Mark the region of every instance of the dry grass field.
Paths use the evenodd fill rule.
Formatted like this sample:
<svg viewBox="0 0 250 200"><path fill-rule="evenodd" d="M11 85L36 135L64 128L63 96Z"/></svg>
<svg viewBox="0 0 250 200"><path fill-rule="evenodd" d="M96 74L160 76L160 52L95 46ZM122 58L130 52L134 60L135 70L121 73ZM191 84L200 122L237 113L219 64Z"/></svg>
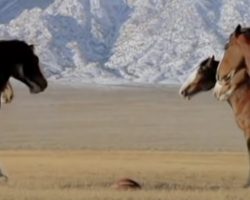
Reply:
<svg viewBox="0 0 250 200"><path fill-rule="evenodd" d="M237 200L244 199L250 195L250 190L242 188L247 174L247 161L244 153L196 153L149 151L90 151L86 150L80 151L46 151L1 151L0 156L5 168L7 169L10 180L8 183L1 183L0 187L1 195L1 199L12 200L41 200L45 199L56 200L79 200L84 199L88 200L119 199L123 200L128 199L145 200L186 199L201 200L205 199L209 200L214 199L220 200L231 199ZM122 177L131 177L141 183L143 188L141 191L116 191L110 187L114 181Z"/></svg>
<svg viewBox="0 0 250 200"><path fill-rule="evenodd" d="M177 94L178 88L149 88L145 87L137 88L116 87L94 88L73 88L57 87L52 85L43 95L30 95L22 86L15 87L16 95L13 104L3 106L0 115L0 163L9 176L9 183L0 180L0 200L117 200L212 200L245 200L250 196L250 189L243 189L248 173L248 163L245 145L242 132L236 127L229 105L215 101L211 94L203 94L190 101L184 101ZM124 177L129 177L141 183L143 188L141 191L117 191L109 187L117 180Z"/></svg>

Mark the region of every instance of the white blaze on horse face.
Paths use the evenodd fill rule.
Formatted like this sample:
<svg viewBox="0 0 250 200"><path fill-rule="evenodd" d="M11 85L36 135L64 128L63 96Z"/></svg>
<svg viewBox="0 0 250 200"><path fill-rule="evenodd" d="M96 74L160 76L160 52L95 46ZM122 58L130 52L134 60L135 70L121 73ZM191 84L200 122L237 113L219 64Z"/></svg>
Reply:
<svg viewBox="0 0 250 200"><path fill-rule="evenodd" d="M188 87L189 87L190 84L193 83L197 75L198 71L199 68L198 68L192 72L188 77L184 83L182 85L179 91L179 93L182 97L183 96L182 91L183 91Z"/></svg>

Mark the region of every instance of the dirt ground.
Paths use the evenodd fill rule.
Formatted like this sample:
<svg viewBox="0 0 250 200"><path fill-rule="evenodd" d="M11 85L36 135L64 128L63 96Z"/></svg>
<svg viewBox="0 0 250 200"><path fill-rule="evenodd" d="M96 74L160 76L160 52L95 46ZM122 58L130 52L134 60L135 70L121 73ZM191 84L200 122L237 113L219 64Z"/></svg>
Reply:
<svg viewBox="0 0 250 200"><path fill-rule="evenodd" d="M30 95L27 89L19 86L15 88L16 95L12 104L2 106L0 118L1 132L0 149L103 149L108 150L112 149L159 150L216 151L245 151L246 147L243 135L240 129L236 126L230 106L225 102L220 102L215 99L211 92L204 93L188 101L181 98L178 94L178 87L136 87L122 86L90 87L73 88L62 86L56 86L51 84L48 90L42 94L34 95Z"/></svg>

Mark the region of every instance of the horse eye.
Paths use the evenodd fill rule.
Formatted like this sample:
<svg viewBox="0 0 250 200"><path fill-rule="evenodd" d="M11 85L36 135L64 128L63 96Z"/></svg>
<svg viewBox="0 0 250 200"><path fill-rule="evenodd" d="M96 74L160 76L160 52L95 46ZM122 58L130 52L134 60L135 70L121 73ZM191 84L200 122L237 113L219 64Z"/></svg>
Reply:
<svg viewBox="0 0 250 200"><path fill-rule="evenodd" d="M40 62L39 61L38 57L34 57L35 64L36 63Z"/></svg>
<svg viewBox="0 0 250 200"><path fill-rule="evenodd" d="M207 67L206 66L202 66L199 68L199 72L201 72L205 71Z"/></svg>

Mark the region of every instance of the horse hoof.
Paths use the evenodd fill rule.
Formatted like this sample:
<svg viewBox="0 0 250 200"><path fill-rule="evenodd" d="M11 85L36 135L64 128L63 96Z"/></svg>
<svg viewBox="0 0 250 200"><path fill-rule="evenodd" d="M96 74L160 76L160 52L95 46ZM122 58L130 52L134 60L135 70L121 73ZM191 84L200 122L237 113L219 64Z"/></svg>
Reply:
<svg viewBox="0 0 250 200"><path fill-rule="evenodd" d="M137 182L129 178L123 178L121 179L120 179L113 184L112 187L113 188L119 190L139 190L141 189L141 185Z"/></svg>
<svg viewBox="0 0 250 200"><path fill-rule="evenodd" d="M6 104L10 104L12 102L13 98L13 96L4 96L2 100L2 102Z"/></svg>

